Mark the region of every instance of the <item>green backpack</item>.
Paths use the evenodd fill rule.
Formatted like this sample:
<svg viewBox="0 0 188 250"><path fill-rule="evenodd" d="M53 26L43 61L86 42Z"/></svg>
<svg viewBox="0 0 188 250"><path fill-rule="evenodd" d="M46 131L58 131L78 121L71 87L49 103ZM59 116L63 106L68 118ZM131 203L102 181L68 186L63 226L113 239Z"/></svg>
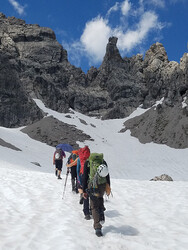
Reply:
<svg viewBox="0 0 188 250"><path fill-rule="evenodd" d="M90 154L90 156L88 160L89 162L90 173L89 174L89 185L87 185L91 188L97 188L98 186L98 185L106 183L106 177L100 177L97 173L97 169L102 163L103 165L104 160L103 159L103 154L101 153L102 154L97 153L94 153Z"/></svg>

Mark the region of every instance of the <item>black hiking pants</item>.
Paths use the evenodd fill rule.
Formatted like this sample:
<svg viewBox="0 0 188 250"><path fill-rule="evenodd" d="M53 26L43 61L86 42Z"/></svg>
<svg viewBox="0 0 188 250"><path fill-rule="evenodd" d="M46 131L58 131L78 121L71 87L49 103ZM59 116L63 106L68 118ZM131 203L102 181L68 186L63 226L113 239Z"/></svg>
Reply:
<svg viewBox="0 0 188 250"><path fill-rule="evenodd" d="M63 162L62 159L58 160L56 158L55 163L56 170L57 168L60 172L62 170L62 166Z"/></svg>
<svg viewBox="0 0 188 250"><path fill-rule="evenodd" d="M85 216L90 214L89 207L89 197L86 198L88 199L84 199L83 202L83 211Z"/></svg>
<svg viewBox="0 0 188 250"><path fill-rule="evenodd" d="M76 191L78 191L78 189L77 185L78 187L77 182L77 166L73 166L69 169L71 169L71 177L72 187L72 191L78 192Z"/></svg>
<svg viewBox="0 0 188 250"><path fill-rule="evenodd" d="M69 169L71 169L71 179L75 179L74 180L76 179L77 181L77 168L76 170L77 166L73 166Z"/></svg>

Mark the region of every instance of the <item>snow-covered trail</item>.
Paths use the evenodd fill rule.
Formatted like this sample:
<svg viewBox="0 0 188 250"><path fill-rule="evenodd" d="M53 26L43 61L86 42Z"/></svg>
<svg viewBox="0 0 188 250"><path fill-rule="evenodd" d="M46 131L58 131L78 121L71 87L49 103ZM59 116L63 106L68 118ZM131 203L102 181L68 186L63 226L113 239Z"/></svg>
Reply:
<svg viewBox="0 0 188 250"><path fill-rule="evenodd" d="M70 176L69 175L64 199L62 199L65 178L64 174L62 180L57 180L54 174L18 170L6 169L0 168L0 250L50 250L54 249L59 250L67 249L73 250L100 249L105 250L109 249L138 250L146 249L150 250L154 249L159 250L183 250L187 249L188 241L188 200L187 192L188 188L188 182L157 182L111 179L113 196L105 201L105 205L107 209L105 213L106 219L103 229L105 237L97 238L92 227L93 221L85 221L83 216L82 207L79 203L79 196L71 192Z"/></svg>

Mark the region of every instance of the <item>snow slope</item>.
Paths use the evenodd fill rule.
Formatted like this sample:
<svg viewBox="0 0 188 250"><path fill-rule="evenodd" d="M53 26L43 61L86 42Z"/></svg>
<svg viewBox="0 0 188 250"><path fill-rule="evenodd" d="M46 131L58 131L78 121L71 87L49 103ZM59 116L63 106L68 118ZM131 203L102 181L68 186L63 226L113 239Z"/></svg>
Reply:
<svg viewBox="0 0 188 250"><path fill-rule="evenodd" d="M188 180L188 149L174 149L164 145L160 145L152 143L142 144L134 137L130 136L130 132L120 133L119 132L123 127L124 121L146 111L140 108L132 114L129 118L105 121L91 117L86 116L77 112L72 112L68 115L72 118L68 118L66 114L62 114L45 107L41 101L35 100L38 106L45 112L66 123L75 125L76 127L92 137L95 141L85 141L85 143L78 142L81 148L85 144L89 146L92 152L103 152L110 169L111 177L115 178L143 180L149 180L157 175L166 174L170 175L175 180ZM7 167L29 169L46 172L52 172L52 157L54 150L54 148L37 141L33 140L19 130L22 128L16 129L9 129L0 127L0 138L14 145L18 148L22 150L21 152L5 148L0 146L0 164ZM39 162L42 168L39 168L30 162ZM80 120L84 120L88 125L83 124ZM7 162L7 153L11 155Z"/></svg>
<svg viewBox="0 0 188 250"><path fill-rule="evenodd" d="M70 175L68 179L64 200L62 196L64 188L66 167L63 167L63 180L57 180L54 174L54 168L52 164L52 157L54 148L30 138L18 129L9 129L0 127L0 137L5 141L14 145L22 151L17 151L0 146L0 250L50 250L54 249L59 250L65 249L76 250L101 249L146 250L186 250L188 243L188 149L179 150L152 143L142 145L136 138L131 137L129 132L123 133L117 133L123 127L123 123L126 119L102 121L98 119L85 116L76 112L70 113L71 118L46 108L39 100L35 100L41 109L60 120L74 125L92 137L95 141L86 141L92 152L103 152L110 169L113 197L105 198L106 212L106 221L103 228L105 238L97 238L92 227L93 222L84 220L82 206L78 203L80 195L72 194L71 190ZM176 181L172 182L149 182L155 175L169 174ZM138 115L145 110L139 109L130 116ZM39 162L41 167L37 166L31 162ZM85 120L87 125L83 124L80 119ZM84 143L78 143L82 147Z"/></svg>
<svg viewBox="0 0 188 250"><path fill-rule="evenodd" d="M65 250L63 249L72 250L118 249L141 250L186 250L188 243L188 198L187 194L188 186L188 182L156 182L112 179L112 184L113 196L105 201L106 211L106 221L103 228L104 238L97 238L92 227L93 221L85 221L82 211L82 207L78 202L80 196L71 193L70 175L68 178L64 199L62 199L62 195L64 187L64 177L62 181L57 180L54 175L46 173L40 173L28 171L6 169L0 168L0 189L1 194L0 211L0 249L3 250Z"/></svg>

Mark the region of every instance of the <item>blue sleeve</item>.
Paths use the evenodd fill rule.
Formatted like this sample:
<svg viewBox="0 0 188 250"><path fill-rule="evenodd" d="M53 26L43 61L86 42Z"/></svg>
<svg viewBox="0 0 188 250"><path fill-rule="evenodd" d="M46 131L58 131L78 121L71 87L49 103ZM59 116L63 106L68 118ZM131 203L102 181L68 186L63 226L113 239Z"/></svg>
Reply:
<svg viewBox="0 0 188 250"><path fill-rule="evenodd" d="M77 178L80 183L81 183L80 169L81 168L80 159L78 156L77 165Z"/></svg>

